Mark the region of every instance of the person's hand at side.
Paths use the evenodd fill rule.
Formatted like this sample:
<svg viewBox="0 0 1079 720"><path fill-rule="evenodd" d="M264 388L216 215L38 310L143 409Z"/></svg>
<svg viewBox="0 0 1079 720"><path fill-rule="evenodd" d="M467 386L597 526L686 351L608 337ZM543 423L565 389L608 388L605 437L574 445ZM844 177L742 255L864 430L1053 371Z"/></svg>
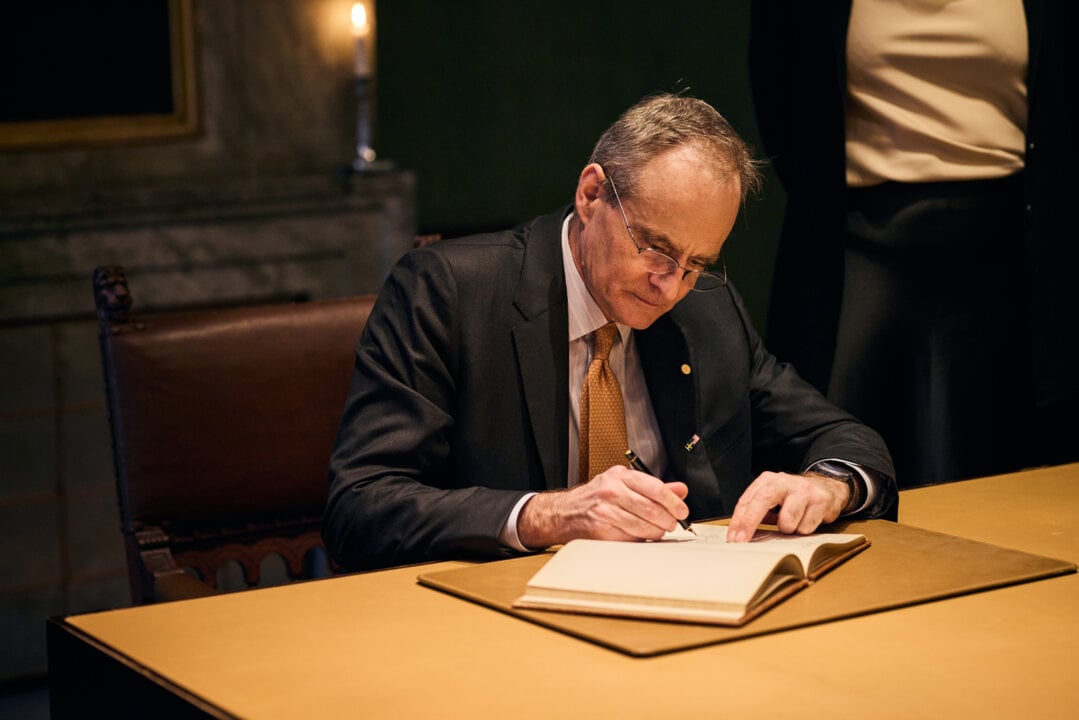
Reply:
<svg viewBox="0 0 1079 720"><path fill-rule="evenodd" d="M850 496L850 486L842 480L811 473L796 475L784 473L764 472L754 480L741 496L733 512L727 534L727 542L745 542L751 539L760 523L776 524L780 532L790 534L810 534L822 524L838 519Z"/></svg>
<svg viewBox="0 0 1079 720"><path fill-rule="evenodd" d="M539 493L531 498L522 509L517 523L518 537L526 547L538 549L564 543L576 538L586 538L629 541L658 539L677 526L677 520L686 518L689 512L684 500L688 493L688 486L681 482L666 483L647 474L622 466L614 466L586 483L567 490Z"/></svg>

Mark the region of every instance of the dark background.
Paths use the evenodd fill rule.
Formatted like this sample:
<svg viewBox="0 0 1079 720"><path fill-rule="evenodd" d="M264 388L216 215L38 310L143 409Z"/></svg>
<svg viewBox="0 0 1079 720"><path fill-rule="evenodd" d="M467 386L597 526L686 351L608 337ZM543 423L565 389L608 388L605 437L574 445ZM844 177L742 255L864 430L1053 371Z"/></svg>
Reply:
<svg viewBox="0 0 1079 720"><path fill-rule="evenodd" d="M581 171L599 134L627 108L643 96L659 91L683 91L712 103L752 145L759 147L746 66L749 2L734 0L705 3L689 0L650 1L628 0L614 4L565 0L473 0L466 2L432 2L428 0L383 0L378 5L378 121L376 147L380 154L418 173L418 223L421 231L453 236L478 230L508 228L569 202ZM727 264L758 325L763 325L782 203L781 190L770 174L761 199L751 200L726 249Z"/></svg>

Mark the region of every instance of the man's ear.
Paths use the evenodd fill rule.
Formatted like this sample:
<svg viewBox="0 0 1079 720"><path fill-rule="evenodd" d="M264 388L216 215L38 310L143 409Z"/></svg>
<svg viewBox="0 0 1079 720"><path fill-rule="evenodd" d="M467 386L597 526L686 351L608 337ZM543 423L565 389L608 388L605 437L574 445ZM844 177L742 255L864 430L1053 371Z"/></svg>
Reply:
<svg viewBox="0 0 1079 720"><path fill-rule="evenodd" d="M583 224L587 224L598 207L598 203L605 202L605 191L603 186L606 179L605 174L601 166L595 163L591 163L584 168L580 175L575 195L575 211L578 218Z"/></svg>

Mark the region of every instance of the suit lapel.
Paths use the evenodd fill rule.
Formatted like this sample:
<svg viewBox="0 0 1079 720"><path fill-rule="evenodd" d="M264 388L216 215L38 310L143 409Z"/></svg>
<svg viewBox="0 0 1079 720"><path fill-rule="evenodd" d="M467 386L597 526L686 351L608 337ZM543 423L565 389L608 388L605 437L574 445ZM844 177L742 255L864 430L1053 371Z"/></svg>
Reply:
<svg viewBox="0 0 1079 720"><path fill-rule="evenodd" d="M749 373L743 345L736 342L721 342L718 338L736 338L742 331L738 313L730 313L725 294L711 296L690 294L649 328L637 334L637 344L650 396L674 476L690 485L689 506L694 518L729 515L749 480L752 445L752 433L748 413L747 385ZM692 443L693 435L699 435L700 441Z"/></svg>
<svg viewBox="0 0 1079 720"><path fill-rule="evenodd" d="M561 211L539 218L529 229L520 283L513 302L523 318L512 330L522 385L534 439L548 490L565 487L568 462L568 318L566 290L561 251L561 224L568 211L568 207Z"/></svg>
<svg viewBox="0 0 1079 720"><path fill-rule="evenodd" d="M717 483L703 443L692 444L692 436L703 431L698 423L697 386L699 379L682 330L668 314L656 321L650 328L637 332L637 345L650 396L665 448L675 477L689 484L693 491L690 496L691 512L699 505L715 514L714 498L706 498L704 489L717 488Z"/></svg>

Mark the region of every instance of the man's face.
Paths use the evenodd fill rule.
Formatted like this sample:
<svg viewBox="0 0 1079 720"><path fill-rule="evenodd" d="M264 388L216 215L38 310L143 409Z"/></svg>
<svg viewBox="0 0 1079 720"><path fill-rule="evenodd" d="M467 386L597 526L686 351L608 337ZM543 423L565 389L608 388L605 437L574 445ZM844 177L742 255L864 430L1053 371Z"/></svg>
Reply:
<svg viewBox="0 0 1079 720"><path fill-rule="evenodd" d="M651 247L675 259L683 267L699 268L715 261L733 226L740 204L740 189L736 178L717 185L710 170L702 165L695 150L680 147L656 157L644 167L634 196L622 198L622 205L639 246ZM604 170L593 164L585 168L580 178L574 204L581 228L571 239L571 249L578 268L592 296L607 318L637 329L645 329L680 301L692 289L693 273L685 277L681 268L666 276L650 273L629 235L617 205L611 205L602 186ZM619 188L619 177L611 178Z"/></svg>

